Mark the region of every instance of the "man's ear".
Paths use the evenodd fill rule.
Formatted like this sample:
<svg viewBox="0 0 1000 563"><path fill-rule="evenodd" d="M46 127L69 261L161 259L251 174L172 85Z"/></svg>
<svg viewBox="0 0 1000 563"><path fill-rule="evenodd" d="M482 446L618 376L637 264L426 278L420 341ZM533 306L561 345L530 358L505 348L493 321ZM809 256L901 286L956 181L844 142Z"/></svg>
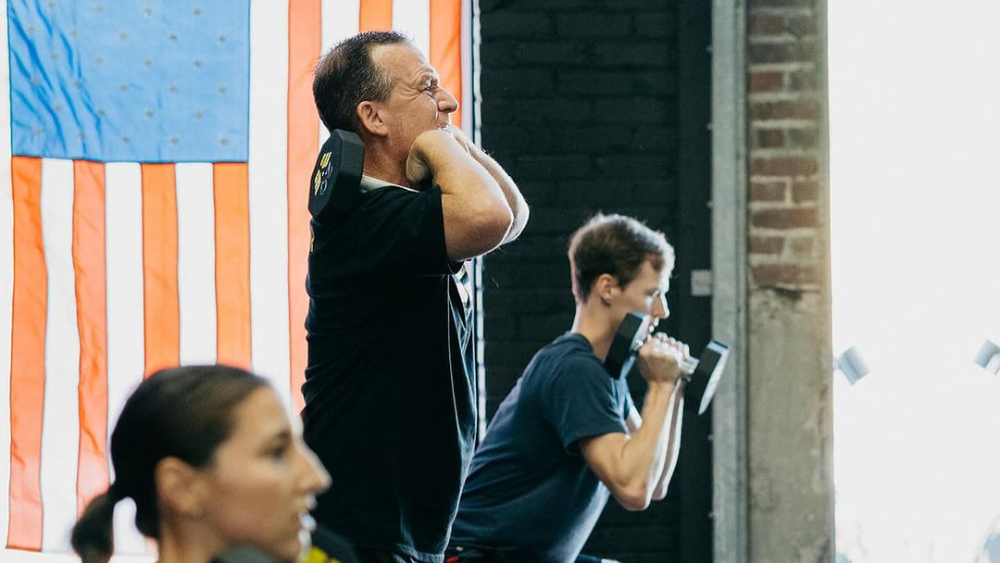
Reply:
<svg viewBox="0 0 1000 563"><path fill-rule="evenodd" d="M610 274L605 273L600 275L594 282L594 288L593 292L600 298L605 305L609 305L621 289L617 279Z"/></svg>
<svg viewBox="0 0 1000 563"><path fill-rule="evenodd" d="M385 122L381 113L381 108L379 104L369 101L364 101L357 105L357 113L361 127L373 136L386 136L388 133L388 124Z"/></svg>
<svg viewBox="0 0 1000 563"><path fill-rule="evenodd" d="M204 481L204 475L197 469L175 457L166 457L158 462L154 471L155 485L161 505L167 512L190 518L200 518L204 513L208 500L207 485Z"/></svg>

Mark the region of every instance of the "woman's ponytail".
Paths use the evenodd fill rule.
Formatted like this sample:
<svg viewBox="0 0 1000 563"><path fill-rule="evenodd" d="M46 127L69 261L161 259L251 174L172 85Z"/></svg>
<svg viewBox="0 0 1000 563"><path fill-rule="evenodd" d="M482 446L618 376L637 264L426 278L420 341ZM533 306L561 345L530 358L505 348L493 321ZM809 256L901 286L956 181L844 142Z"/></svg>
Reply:
<svg viewBox="0 0 1000 563"><path fill-rule="evenodd" d="M114 549L113 530L113 520L114 508L119 498L110 490L92 499L81 516L72 529L71 544L75 552L81 557L82 563L108 563Z"/></svg>

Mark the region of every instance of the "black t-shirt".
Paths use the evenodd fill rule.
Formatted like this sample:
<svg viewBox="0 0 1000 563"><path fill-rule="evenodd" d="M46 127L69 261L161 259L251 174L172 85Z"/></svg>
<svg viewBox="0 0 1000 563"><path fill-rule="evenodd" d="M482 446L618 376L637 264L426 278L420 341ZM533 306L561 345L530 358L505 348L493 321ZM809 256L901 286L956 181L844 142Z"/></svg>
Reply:
<svg viewBox="0 0 1000 563"><path fill-rule="evenodd" d="M627 431L625 420L634 407L625 380L610 377L585 337L576 333L567 333L545 347L536 354L512 390L501 404L476 452L463 492L451 539L452 546L479 551L502 551L508 560L523 563L572 563L583 547L609 497L609 491L592 471L579 451L578 442L583 438Z"/></svg>
<svg viewBox="0 0 1000 563"><path fill-rule="evenodd" d="M391 185L364 192L356 209L328 225L314 222L307 286L311 301L306 323L310 353L303 392L306 404L303 413L305 441L320 457L332 477L331 489L319 497L314 515L319 523L344 536L360 548L390 550L432 563L440 563L472 452L476 420L469 318L453 276L462 264L450 262L446 252L440 188L417 192Z"/></svg>

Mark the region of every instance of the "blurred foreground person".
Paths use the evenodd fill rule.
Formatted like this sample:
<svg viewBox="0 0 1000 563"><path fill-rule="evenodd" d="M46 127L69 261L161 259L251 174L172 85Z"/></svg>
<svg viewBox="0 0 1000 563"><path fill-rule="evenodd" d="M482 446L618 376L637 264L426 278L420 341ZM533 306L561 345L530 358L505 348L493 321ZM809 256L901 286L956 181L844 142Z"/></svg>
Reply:
<svg viewBox="0 0 1000 563"><path fill-rule="evenodd" d="M73 529L71 543L84 563L107 563L114 549L112 521L116 502L130 497L136 504L136 526L141 533L157 542L160 563L206 563L236 546L247 546L276 561L295 562L309 547L309 531L313 528L308 512L314 503L314 495L328 487L330 477L302 441L299 427L294 426L281 400L266 379L237 368L222 366L194 366L160 370L141 383L125 404L111 437L111 458L116 479L106 492L92 499Z"/></svg>

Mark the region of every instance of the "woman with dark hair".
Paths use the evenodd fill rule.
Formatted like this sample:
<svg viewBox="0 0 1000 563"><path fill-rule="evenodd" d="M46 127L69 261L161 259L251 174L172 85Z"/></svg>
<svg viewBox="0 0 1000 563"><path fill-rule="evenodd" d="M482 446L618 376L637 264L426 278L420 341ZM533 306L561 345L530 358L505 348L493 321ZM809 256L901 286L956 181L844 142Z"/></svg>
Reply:
<svg viewBox="0 0 1000 563"><path fill-rule="evenodd" d="M300 428L293 423L277 394L265 379L237 368L222 366L193 366L161 370L142 382L126 402L111 437L111 458L116 478L108 490L91 501L73 529L71 544L84 563L107 563L114 549L112 520L115 503L129 497L136 503L136 526L142 534L157 541L160 563L206 563L233 546L250 546L279 561L294 561L307 549L314 495L329 486L329 476L302 440Z"/></svg>

